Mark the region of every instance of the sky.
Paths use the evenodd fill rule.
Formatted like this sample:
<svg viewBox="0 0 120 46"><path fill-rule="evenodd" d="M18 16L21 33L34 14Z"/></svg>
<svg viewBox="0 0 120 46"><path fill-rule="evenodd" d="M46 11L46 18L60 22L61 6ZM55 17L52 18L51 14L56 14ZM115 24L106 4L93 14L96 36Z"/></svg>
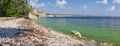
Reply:
<svg viewBox="0 0 120 46"><path fill-rule="evenodd" d="M28 4L32 5L32 7L36 8L40 11L47 12L45 13L50 13L65 14L73 14L86 15L101 16L120 16L120 0L28 0Z"/></svg>

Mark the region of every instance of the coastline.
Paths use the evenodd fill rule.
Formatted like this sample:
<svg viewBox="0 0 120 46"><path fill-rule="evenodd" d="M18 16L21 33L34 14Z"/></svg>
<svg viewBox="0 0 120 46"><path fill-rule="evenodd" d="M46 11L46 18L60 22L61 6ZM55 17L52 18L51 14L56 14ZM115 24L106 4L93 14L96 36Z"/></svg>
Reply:
<svg viewBox="0 0 120 46"><path fill-rule="evenodd" d="M96 43L92 41L78 40L64 34L59 32L57 32L51 29L40 24L38 24L34 21L22 18L20 18L16 19L7 20L1 19L0 22L0 26L1 24L0 28L0 32L3 32L1 33L0 33L1 37L0 38L0 45L7 44L7 45L16 46L20 46L18 45L23 46L104 46L106 45L101 45ZM2 21L3 20L5 21Z"/></svg>

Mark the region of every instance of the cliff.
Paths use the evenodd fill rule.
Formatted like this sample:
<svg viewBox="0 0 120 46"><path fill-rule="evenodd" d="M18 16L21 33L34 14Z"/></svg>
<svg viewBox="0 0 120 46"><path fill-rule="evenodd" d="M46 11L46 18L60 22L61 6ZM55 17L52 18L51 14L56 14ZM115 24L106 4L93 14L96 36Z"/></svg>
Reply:
<svg viewBox="0 0 120 46"><path fill-rule="evenodd" d="M35 8L34 8L30 5L29 4L30 11L28 15L29 18L32 19L36 19L40 17L46 17L47 15L45 12L39 11Z"/></svg>

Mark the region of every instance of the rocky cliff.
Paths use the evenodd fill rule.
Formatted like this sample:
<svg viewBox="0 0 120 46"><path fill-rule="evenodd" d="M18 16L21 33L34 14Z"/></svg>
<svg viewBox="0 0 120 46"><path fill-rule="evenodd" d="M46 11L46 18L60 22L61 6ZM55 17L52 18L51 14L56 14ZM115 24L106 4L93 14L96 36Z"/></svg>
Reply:
<svg viewBox="0 0 120 46"><path fill-rule="evenodd" d="M30 5L29 4L30 11L28 15L29 18L32 19L36 19L40 17L46 17L47 15L45 12L39 11L35 8L34 8Z"/></svg>

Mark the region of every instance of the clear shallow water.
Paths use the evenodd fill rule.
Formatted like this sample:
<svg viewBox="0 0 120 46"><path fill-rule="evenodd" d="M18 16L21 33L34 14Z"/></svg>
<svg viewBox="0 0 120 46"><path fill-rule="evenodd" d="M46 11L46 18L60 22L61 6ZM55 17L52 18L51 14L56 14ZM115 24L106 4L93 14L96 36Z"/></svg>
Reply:
<svg viewBox="0 0 120 46"><path fill-rule="evenodd" d="M73 31L73 30L81 32L82 36L84 36L88 38L90 40L95 40L99 42L107 42L111 43L118 44L120 45L120 19L118 19L112 18L114 19L110 18L112 19L108 18L110 19L106 18L108 19L102 18L98 18L100 19L94 18L41 18L37 20L38 22L51 28L56 30L67 34L72 35L71 31Z"/></svg>

